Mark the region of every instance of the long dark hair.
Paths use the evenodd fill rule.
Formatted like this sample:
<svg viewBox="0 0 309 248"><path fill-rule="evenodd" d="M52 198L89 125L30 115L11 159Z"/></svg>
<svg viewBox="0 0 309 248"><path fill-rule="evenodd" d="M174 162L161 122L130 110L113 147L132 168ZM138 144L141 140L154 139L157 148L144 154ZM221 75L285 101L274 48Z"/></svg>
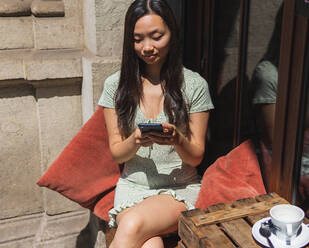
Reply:
<svg viewBox="0 0 309 248"><path fill-rule="evenodd" d="M116 92L115 107L118 118L118 125L124 137L128 137L132 131L137 107L143 95L141 77L144 62L139 59L134 49L134 31L135 25L138 19L148 14L154 13L160 16L168 27L171 33L169 48L169 52L165 62L161 70L161 81L166 82L163 89L164 95L164 110L168 117L169 122L184 130L188 133L189 128L189 119L186 104L184 100L182 92L183 80L183 67L182 65L178 26L172 11L165 0L135 0L130 6L126 14L125 21L124 38L122 60L119 84L118 88Z"/></svg>

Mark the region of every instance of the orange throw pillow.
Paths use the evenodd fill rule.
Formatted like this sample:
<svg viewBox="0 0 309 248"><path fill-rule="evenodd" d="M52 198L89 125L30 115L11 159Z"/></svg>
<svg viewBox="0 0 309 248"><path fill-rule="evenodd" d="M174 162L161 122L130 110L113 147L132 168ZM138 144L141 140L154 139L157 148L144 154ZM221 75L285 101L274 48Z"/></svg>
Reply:
<svg viewBox="0 0 309 248"><path fill-rule="evenodd" d="M39 186L46 187L59 193L84 207L89 209L95 213L98 217L107 221L109 220L107 212L113 207L114 191L117 182L120 175L120 168L118 164L113 161L109 148L108 139L102 107L98 107L93 115L65 148L62 152L38 181L37 183Z"/></svg>
<svg viewBox="0 0 309 248"><path fill-rule="evenodd" d="M247 140L231 151L226 155L219 158L206 170L203 176L201 189L199 193L197 201L195 205L197 208L204 209L211 205L221 203L226 203L243 198L253 197L266 193L261 174L259 164L252 141Z"/></svg>

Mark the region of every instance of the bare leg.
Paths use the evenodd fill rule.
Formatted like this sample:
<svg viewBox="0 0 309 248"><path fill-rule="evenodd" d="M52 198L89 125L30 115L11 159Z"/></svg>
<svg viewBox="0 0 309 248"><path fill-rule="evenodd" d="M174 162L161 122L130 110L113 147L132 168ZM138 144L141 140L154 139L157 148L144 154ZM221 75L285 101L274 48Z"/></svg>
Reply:
<svg viewBox="0 0 309 248"><path fill-rule="evenodd" d="M142 246L142 248L164 248L164 244L162 238L158 236L155 236L155 237L148 239Z"/></svg>
<svg viewBox="0 0 309 248"><path fill-rule="evenodd" d="M150 197L146 199L137 205L119 214L117 218L118 227L115 235L110 247L113 248L141 248L144 243L154 237L171 232L176 231L178 224L178 219L181 212L186 210L185 204L182 202L176 201L172 196L163 194ZM152 248L157 246L148 246ZM155 242L151 240L150 242ZM157 247L161 248L161 246Z"/></svg>

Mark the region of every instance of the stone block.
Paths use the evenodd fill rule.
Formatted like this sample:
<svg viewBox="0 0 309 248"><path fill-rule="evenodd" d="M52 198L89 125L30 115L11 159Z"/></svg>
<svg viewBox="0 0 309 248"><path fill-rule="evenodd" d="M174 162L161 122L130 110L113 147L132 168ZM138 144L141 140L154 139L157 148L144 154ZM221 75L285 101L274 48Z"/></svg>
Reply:
<svg viewBox="0 0 309 248"><path fill-rule="evenodd" d="M3 0L1 1L0 10L0 17L6 17L27 16L31 15L30 6L32 0Z"/></svg>
<svg viewBox="0 0 309 248"><path fill-rule="evenodd" d="M124 0L105 0L103 1L99 0L95 0L96 22L96 55L106 57L110 57L119 58L121 57L123 38L123 32L125 15L126 11L132 0L128 1Z"/></svg>
<svg viewBox="0 0 309 248"><path fill-rule="evenodd" d="M36 240L33 246L35 248L54 248L68 247L92 248L91 244L92 242L88 233L86 236L83 234L89 220L89 211L79 211L53 216L45 216L40 232L36 235Z"/></svg>
<svg viewBox="0 0 309 248"><path fill-rule="evenodd" d="M98 48L97 53L99 56L106 57L110 57L119 59L121 58L123 42L123 30L119 28L117 29L104 31L102 35L101 36L97 36L97 44Z"/></svg>
<svg viewBox="0 0 309 248"><path fill-rule="evenodd" d="M53 50L37 51L25 50L3 51L0 52L0 80L15 79L40 80L46 79L69 78L73 78L82 77L81 52L80 50Z"/></svg>
<svg viewBox="0 0 309 248"><path fill-rule="evenodd" d="M74 237L76 242L77 237L83 229L87 226L89 219L89 210L83 210L81 211L76 211L68 213L61 214L53 216L45 215L43 216L44 220L43 220L39 230L36 237L36 243L49 242L47 241L56 240L63 237Z"/></svg>
<svg viewBox="0 0 309 248"><path fill-rule="evenodd" d="M37 233L40 228L42 218L43 214L35 214L16 218L4 219L6 220L0 220L0 248L9 247L11 248L16 247L32 247L32 244ZM20 242L21 239L24 242Z"/></svg>
<svg viewBox="0 0 309 248"><path fill-rule="evenodd" d="M0 248L26 248L33 247L34 239L34 238L30 237L32 238L23 238L19 240L15 240L11 242L7 243L4 243L0 244Z"/></svg>
<svg viewBox="0 0 309 248"><path fill-rule="evenodd" d="M40 125L41 149L42 170L45 171L57 157L64 148L80 129L82 125L81 100L81 84L80 79L76 79L75 84L67 85L63 81L63 86L48 87L44 87L44 82L42 82L42 87L37 86L37 91L38 113ZM79 205L65 198L59 194L50 190L46 189L45 199L46 205L45 209L47 213L52 215L64 212L80 209Z"/></svg>
<svg viewBox="0 0 309 248"><path fill-rule="evenodd" d="M66 48L81 49L83 48L83 29L82 4L81 0L76 1L72 0L64 0L65 12L65 18L34 18L34 27L36 36L36 40L35 49L62 49Z"/></svg>
<svg viewBox="0 0 309 248"><path fill-rule="evenodd" d="M33 28L32 17L21 17L17 18L1 18L0 25L0 50L5 49L26 49L34 47L34 37Z"/></svg>
<svg viewBox="0 0 309 248"><path fill-rule="evenodd" d="M0 219L9 218L43 211L43 197L41 189L35 184L41 174L40 158L39 125L38 127L35 93L32 87L28 85L21 86L15 87L1 88L0 95L0 165L0 193L1 197L0 212Z"/></svg>
<svg viewBox="0 0 309 248"><path fill-rule="evenodd" d="M120 60L105 60L100 57L91 56L91 55L89 56L84 56L83 59L83 74L84 72L82 91L83 116L84 124L91 116L98 105L97 104L103 90L104 82L107 77L112 74L116 71L120 69Z"/></svg>
<svg viewBox="0 0 309 248"><path fill-rule="evenodd" d="M96 107L98 103L98 101L103 91L104 86L104 82L108 76L109 76L115 72L120 69L120 62L121 61L117 60L109 61L103 61L98 63L94 63L93 66L92 70L93 76L93 103L94 107Z"/></svg>
<svg viewBox="0 0 309 248"><path fill-rule="evenodd" d="M31 5L31 11L34 16L39 17L63 17L65 14L64 3L60 0L53 1L53 0L46 1L38 0L34 0Z"/></svg>
<svg viewBox="0 0 309 248"><path fill-rule="evenodd" d="M95 1L91 0L84 0L83 11L84 30L84 34L85 46L87 50L94 54L97 54L96 27L96 18L95 13L96 11L95 6Z"/></svg>
<svg viewBox="0 0 309 248"><path fill-rule="evenodd" d="M0 80L17 79L24 79L24 70L23 61L24 53L17 52L13 51L1 51L0 54Z"/></svg>
<svg viewBox="0 0 309 248"><path fill-rule="evenodd" d="M39 80L46 79L67 78L71 78L82 77L81 55L81 51L75 50L55 50L53 51L41 51L31 52L25 57L24 64L25 76L27 80Z"/></svg>

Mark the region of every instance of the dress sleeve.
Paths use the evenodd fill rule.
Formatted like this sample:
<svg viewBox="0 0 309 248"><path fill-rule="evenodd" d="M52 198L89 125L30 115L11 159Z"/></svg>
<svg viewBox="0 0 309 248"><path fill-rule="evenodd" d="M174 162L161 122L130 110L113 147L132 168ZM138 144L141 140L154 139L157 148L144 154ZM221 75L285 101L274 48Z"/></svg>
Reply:
<svg viewBox="0 0 309 248"><path fill-rule="evenodd" d="M208 84L206 80L197 73L195 72L189 71L187 68L184 72L185 88L185 93L188 106L189 114L193 113L202 112L210 110L214 108L209 91Z"/></svg>
<svg viewBox="0 0 309 248"><path fill-rule="evenodd" d="M262 61L256 68L253 74L252 79L252 83L254 88L254 92L253 103L256 104L272 104L276 103L277 87L278 77L278 73L277 69L271 62L267 61Z"/></svg>
<svg viewBox="0 0 309 248"><path fill-rule="evenodd" d="M104 88L98 103L98 105L109 108L115 108L115 96L118 85L119 79L119 72L116 73L110 76L105 80L104 84Z"/></svg>

